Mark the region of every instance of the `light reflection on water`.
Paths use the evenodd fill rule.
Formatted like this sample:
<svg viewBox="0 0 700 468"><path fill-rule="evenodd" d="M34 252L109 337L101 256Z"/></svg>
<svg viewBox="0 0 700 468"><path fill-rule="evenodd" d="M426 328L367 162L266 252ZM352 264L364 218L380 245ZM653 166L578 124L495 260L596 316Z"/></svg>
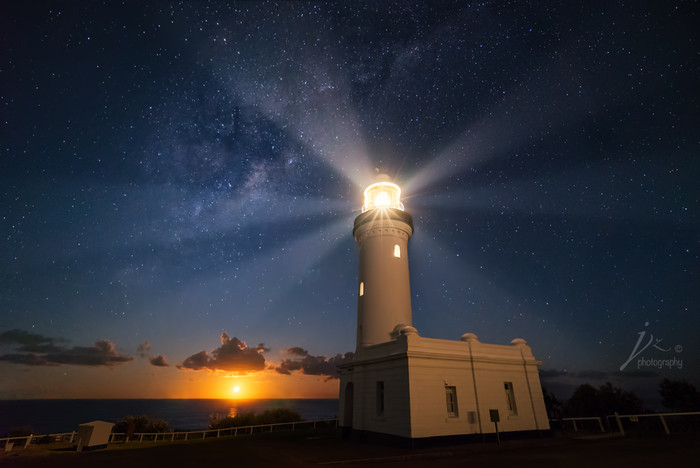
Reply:
<svg viewBox="0 0 700 468"><path fill-rule="evenodd" d="M220 420L224 418L234 418L242 412L238 406L231 406L227 408L222 408L222 412L211 413L209 416L209 420Z"/></svg>

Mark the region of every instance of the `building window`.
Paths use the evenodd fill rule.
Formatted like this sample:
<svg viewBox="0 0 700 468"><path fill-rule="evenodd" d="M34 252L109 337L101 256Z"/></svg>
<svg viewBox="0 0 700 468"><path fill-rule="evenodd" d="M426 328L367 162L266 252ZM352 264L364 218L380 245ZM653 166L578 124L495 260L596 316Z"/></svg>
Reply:
<svg viewBox="0 0 700 468"><path fill-rule="evenodd" d="M504 385L509 415L513 416L517 416L517 407L514 393L513 384L510 382L505 382Z"/></svg>
<svg viewBox="0 0 700 468"><path fill-rule="evenodd" d="M383 416L384 412L384 382L379 380L376 384L376 410L377 416Z"/></svg>
<svg viewBox="0 0 700 468"><path fill-rule="evenodd" d="M394 257L399 258L401 257L401 250L399 245L397 243L394 247Z"/></svg>
<svg viewBox="0 0 700 468"><path fill-rule="evenodd" d="M360 282L359 289L359 296L363 296L364 294L364 282Z"/></svg>
<svg viewBox="0 0 700 468"><path fill-rule="evenodd" d="M447 413L449 417L459 417L458 409L456 387L454 386L445 386L446 396L446 401Z"/></svg>

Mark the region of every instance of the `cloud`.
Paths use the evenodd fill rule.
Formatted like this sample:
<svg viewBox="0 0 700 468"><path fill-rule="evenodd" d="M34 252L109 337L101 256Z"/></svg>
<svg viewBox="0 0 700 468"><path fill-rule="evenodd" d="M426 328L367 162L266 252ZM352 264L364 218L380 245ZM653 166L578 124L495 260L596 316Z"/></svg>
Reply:
<svg viewBox="0 0 700 468"><path fill-rule="evenodd" d="M157 367L168 367L169 365L166 360L164 356L160 355L154 357L151 357L149 360L150 364Z"/></svg>
<svg viewBox="0 0 700 468"><path fill-rule="evenodd" d="M206 351L201 351L188 357L180 364L176 367L185 369L200 370L204 369L215 370L221 370L239 372L251 372L264 370L266 366L266 361L262 353L269 351L262 343L254 347L247 346L245 342L235 337L231 338L225 333L221 334L221 346L210 353Z"/></svg>
<svg viewBox="0 0 700 468"><path fill-rule="evenodd" d="M0 344L16 345L17 351L29 353L42 353L55 352L61 349L56 343L66 341L62 339L56 339L38 334L31 333L17 329L12 329L0 334Z"/></svg>
<svg viewBox="0 0 700 468"><path fill-rule="evenodd" d="M627 378L642 378L657 377L660 375L653 371L621 371L617 370L613 371L597 370L592 369L575 372L569 372L565 370L551 369L539 369L540 378L544 380L551 380L559 377L583 380L583 379L594 380L604 380L614 378L626 379Z"/></svg>
<svg viewBox="0 0 700 468"><path fill-rule="evenodd" d="M552 369L541 369L540 367L539 372L540 378L544 379L568 375L566 371L562 370Z"/></svg>
<svg viewBox="0 0 700 468"><path fill-rule="evenodd" d="M306 375L320 375L325 376L329 379L338 378L337 366L345 360L352 357L354 353L346 353L345 355L337 354L336 356L328 358L322 355L314 356L308 353L308 351L299 347L292 347L284 351L296 357L285 359L274 369L279 373L287 375L294 371L300 371Z"/></svg>
<svg viewBox="0 0 700 468"><path fill-rule="evenodd" d="M574 377L578 377L584 379L600 380L610 378L610 372L597 370L584 370L579 372L571 374Z"/></svg>
<svg viewBox="0 0 700 468"><path fill-rule="evenodd" d="M12 354L6 354L0 356L0 361L3 361L18 364L41 366L41 365L48 366L54 366L59 364L48 362L44 357L32 353L24 354L14 353Z"/></svg>
<svg viewBox="0 0 700 468"><path fill-rule="evenodd" d="M594 370L583 370L572 375L581 378L597 380L601 380L615 378L625 379L630 378L640 378L659 377L658 373L654 371L640 370L621 371L617 370L611 372Z"/></svg>
<svg viewBox="0 0 700 468"><path fill-rule="evenodd" d="M53 366L62 364L92 366L113 366L130 361L134 358L117 353L113 342L106 340L97 340L93 346L87 347L77 346L69 348L56 344L67 340L53 338L16 329L0 333L0 344L8 344L15 348L17 352L0 355L0 361L35 366Z"/></svg>
<svg viewBox="0 0 700 468"><path fill-rule="evenodd" d="M150 343L146 341L138 345L137 352L139 353L140 357L146 357L146 356L150 350L150 346L151 347Z"/></svg>
<svg viewBox="0 0 700 468"><path fill-rule="evenodd" d="M292 347L285 350L286 353L303 357L309 355L308 351L300 347Z"/></svg>
<svg viewBox="0 0 700 468"><path fill-rule="evenodd" d="M614 385L636 393L652 408L659 399L656 387L660 375L653 371L642 370L638 371L629 371L609 370L587 369L575 371L570 371L554 369L540 369L539 373L542 386L559 398L564 400L570 396L576 388L583 384L590 384L596 387L606 382L610 382Z"/></svg>
<svg viewBox="0 0 700 468"><path fill-rule="evenodd" d="M69 349L65 349L55 353L46 354L45 358L50 362L62 364L67 364L91 366L112 366L133 360L132 357L121 355L116 352L114 343L107 340L99 340L91 347L81 347L77 346Z"/></svg>

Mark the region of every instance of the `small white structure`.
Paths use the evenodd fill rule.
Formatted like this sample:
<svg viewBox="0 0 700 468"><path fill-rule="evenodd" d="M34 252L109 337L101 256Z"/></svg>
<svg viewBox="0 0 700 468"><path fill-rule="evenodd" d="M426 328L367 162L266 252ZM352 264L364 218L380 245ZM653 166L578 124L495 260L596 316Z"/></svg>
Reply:
<svg viewBox="0 0 700 468"><path fill-rule="evenodd" d="M497 431L491 415L498 411L498 432L528 434L550 431L538 373L540 361L536 361L529 346L521 339L514 339L509 346L480 343L474 333L465 333L459 341L423 338L412 325L407 250L407 244L413 232L412 216L404 211L400 199L400 188L385 177L366 189L364 211L355 220L353 233L360 250L358 300L357 346L354 358L340 366L340 424L344 433L363 436L381 435L414 442L446 437L479 438Z"/></svg>
<svg viewBox="0 0 700 468"><path fill-rule="evenodd" d="M114 423L96 420L91 422L84 423L79 425L77 451L79 452L85 449L90 450L104 448L107 446Z"/></svg>

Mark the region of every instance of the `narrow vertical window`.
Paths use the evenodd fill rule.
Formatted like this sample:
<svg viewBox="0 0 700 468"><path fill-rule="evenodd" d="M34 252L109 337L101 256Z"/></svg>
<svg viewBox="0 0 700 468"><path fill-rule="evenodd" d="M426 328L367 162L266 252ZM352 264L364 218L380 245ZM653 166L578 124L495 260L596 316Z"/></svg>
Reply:
<svg viewBox="0 0 700 468"><path fill-rule="evenodd" d="M384 412L384 382L379 380L376 384L376 410L377 416L383 416Z"/></svg>
<svg viewBox="0 0 700 468"><path fill-rule="evenodd" d="M507 404L509 415L516 416L517 414L517 407L514 393L513 384L510 382L505 382L504 385L506 396Z"/></svg>
<svg viewBox="0 0 700 468"><path fill-rule="evenodd" d="M397 243L394 247L394 257L399 258L401 257L401 250L399 245Z"/></svg>
<svg viewBox="0 0 700 468"><path fill-rule="evenodd" d="M454 386L445 386L446 398L446 404L448 417L459 417L457 400L456 387Z"/></svg>
<svg viewBox="0 0 700 468"><path fill-rule="evenodd" d="M360 282L359 291L359 296L363 296L364 294L364 282Z"/></svg>

